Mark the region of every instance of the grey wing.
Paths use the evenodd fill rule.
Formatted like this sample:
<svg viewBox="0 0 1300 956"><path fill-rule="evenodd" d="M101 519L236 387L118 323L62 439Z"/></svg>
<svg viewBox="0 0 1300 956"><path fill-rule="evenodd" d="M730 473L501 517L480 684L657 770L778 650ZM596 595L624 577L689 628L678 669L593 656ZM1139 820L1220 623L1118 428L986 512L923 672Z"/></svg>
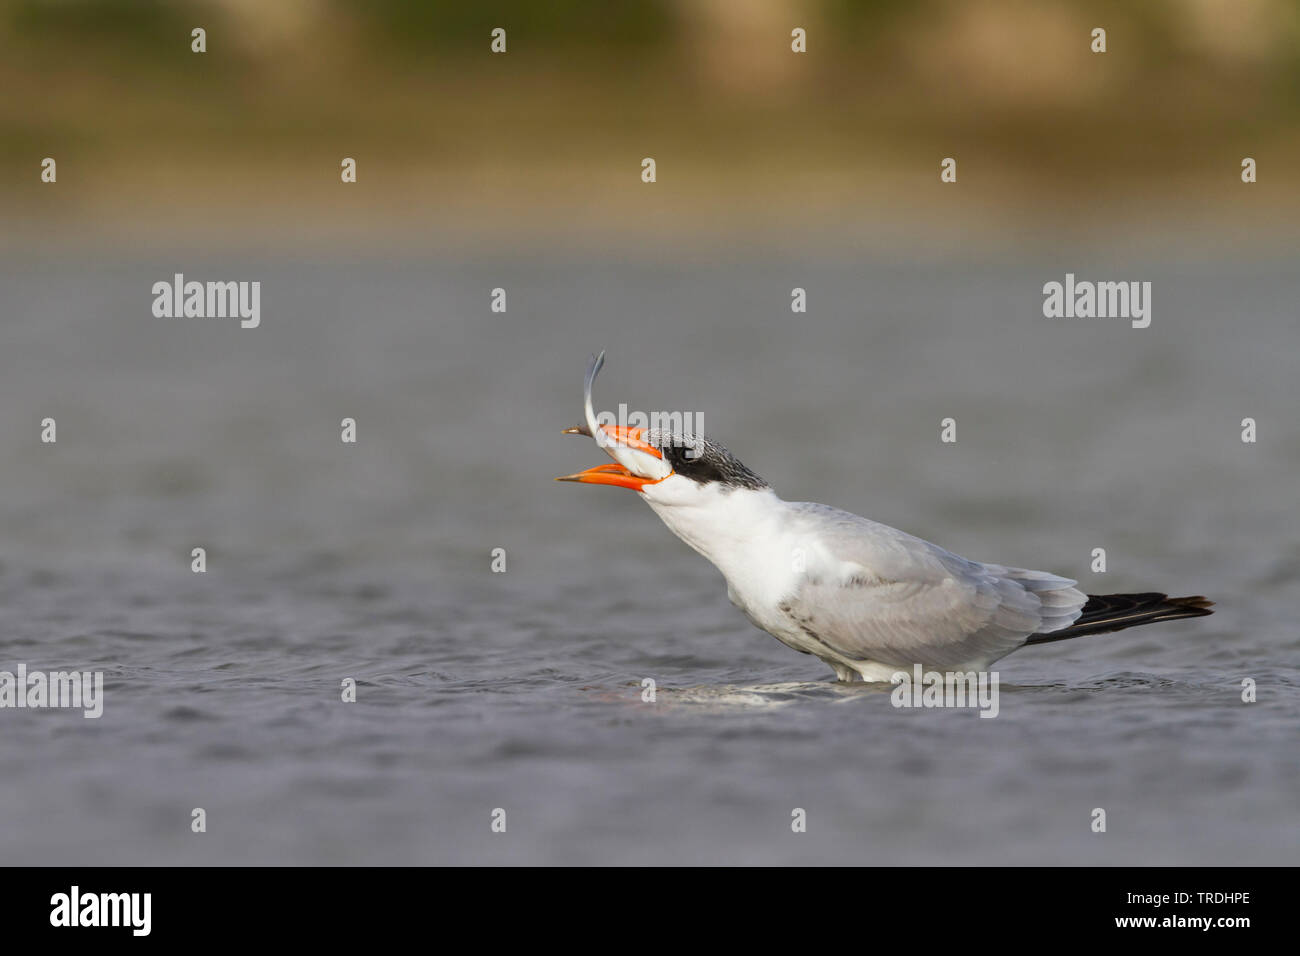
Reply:
<svg viewBox="0 0 1300 956"><path fill-rule="evenodd" d="M903 666L917 664L942 669L984 666L1022 645L1028 636L1068 627L1079 615L1088 597L1074 587L1075 582L1049 573L974 562L895 529L823 505L801 504L794 506L810 543L806 570L795 592L783 605L797 626L847 659Z"/></svg>

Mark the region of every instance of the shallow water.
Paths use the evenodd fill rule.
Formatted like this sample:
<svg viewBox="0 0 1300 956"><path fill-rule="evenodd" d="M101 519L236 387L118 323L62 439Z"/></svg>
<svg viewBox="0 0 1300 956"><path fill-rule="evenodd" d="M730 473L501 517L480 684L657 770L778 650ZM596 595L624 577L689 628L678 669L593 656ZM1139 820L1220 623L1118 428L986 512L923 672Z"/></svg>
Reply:
<svg viewBox="0 0 1300 956"><path fill-rule="evenodd" d="M809 258L745 253L725 262L639 263L630 255L361 259L321 256L266 262L194 255L65 256L4 266L0 352L3 540L0 544L0 668L103 670L105 715L0 709L0 861L7 863L1295 863L1300 825L1297 482L1297 278L1292 262L1092 256L1015 263L917 263L840 250ZM827 501L931 539L965 556L1065 573L1093 592L1156 589L1214 597L1216 616L1020 651L1001 661L1001 713L895 709L879 688L828 684L830 669L754 630L728 602L720 577L626 491L552 483L551 478L603 460L593 443L558 433L578 420L585 357L608 348L596 405L690 411L786 497ZM1044 320L1040 287L1067 272L1154 281L1154 323L1140 332L1117 320ZM149 287L179 270L196 279L261 279L263 327L244 331L227 319L154 319ZM810 314L790 315L791 286L809 288ZM488 312L489 289L507 287L509 312ZM938 442L940 418L957 418L957 444ZM38 442L43 417L58 420L58 444ZM1239 441L1244 416L1258 419L1259 443ZM358 420L358 444L338 440L344 416ZM208 572L190 573L193 546L208 549ZM1094 547L1107 548L1109 572L1089 572ZM1092 808L1108 811L1108 833L1090 832ZM189 832L193 807L207 810L207 833ZM507 549L507 573L489 571L494 547ZM339 701L345 677L359 682L356 704ZM1244 677L1258 682L1258 703L1240 702ZM808 811L807 833L790 832L794 807ZM493 808L507 810L507 833L490 832ZM640 698L645 677L659 685L655 704Z"/></svg>

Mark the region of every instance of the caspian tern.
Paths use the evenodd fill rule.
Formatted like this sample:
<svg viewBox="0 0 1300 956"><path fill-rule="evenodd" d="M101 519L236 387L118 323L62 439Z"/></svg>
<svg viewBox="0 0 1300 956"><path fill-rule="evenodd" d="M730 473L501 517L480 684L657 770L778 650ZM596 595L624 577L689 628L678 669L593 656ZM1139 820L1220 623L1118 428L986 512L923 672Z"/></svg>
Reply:
<svg viewBox="0 0 1300 956"><path fill-rule="evenodd" d="M725 448L705 437L600 423L592 410L592 384L604 361L604 352L589 361L584 384L585 424L564 431L593 437L616 462L555 479L635 489L669 529L723 572L730 599L752 623L794 649L818 657L832 667L840 681L886 681L918 664L930 671L985 671L992 662L1019 648L1157 622L1209 615L1212 602L1200 596L1171 598L1159 592L1088 596L1076 588L1076 581L1045 572L971 561L903 532L827 505L786 501Z"/></svg>

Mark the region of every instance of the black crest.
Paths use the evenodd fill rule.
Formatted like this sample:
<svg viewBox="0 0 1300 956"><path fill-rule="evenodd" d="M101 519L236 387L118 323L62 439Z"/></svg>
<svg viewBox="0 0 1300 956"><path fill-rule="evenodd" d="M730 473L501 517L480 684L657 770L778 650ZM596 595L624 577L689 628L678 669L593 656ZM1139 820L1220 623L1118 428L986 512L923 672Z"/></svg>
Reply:
<svg viewBox="0 0 1300 956"><path fill-rule="evenodd" d="M657 446L677 474L700 483L717 482L728 488L763 489L769 484L749 469L722 445L703 437L678 435L659 432L648 436L651 444Z"/></svg>

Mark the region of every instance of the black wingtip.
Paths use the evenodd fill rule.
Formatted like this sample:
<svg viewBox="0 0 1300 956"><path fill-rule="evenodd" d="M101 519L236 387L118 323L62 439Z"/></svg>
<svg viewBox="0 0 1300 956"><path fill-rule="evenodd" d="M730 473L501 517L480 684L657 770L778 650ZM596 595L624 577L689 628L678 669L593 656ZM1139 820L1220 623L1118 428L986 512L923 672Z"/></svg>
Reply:
<svg viewBox="0 0 1300 956"><path fill-rule="evenodd" d="M1216 603L1202 596L1189 596L1187 597L1171 597L1166 599L1165 603L1178 606L1191 611L1198 611L1198 614L1189 614L1186 616L1202 616L1215 613L1209 609Z"/></svg>
<svg viewBox="0 0 1300 956"><path fill-rule="evenodd" d="M1127 594L1090 595L1078 619L1068 628L1030 636L1025 643L1030 644L1054 642L1092 634L1106 633L1146 624L1212 615L1213 602L1203 596L1171 597L1159 592Z"/></svg>

